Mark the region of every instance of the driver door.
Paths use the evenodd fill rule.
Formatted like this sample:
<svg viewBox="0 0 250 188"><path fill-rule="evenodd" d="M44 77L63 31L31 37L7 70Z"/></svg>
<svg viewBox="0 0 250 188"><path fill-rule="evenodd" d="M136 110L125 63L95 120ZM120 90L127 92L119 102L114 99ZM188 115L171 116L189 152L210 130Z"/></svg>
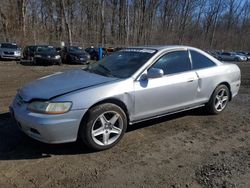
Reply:
<svg viewBox="0 0 250 188"><path fill-rule="evenodd" d="M159 58L148 70L151 68L156 68L164 70L164 76L157 78L145 78L145 76L141 76L138 80L134 82L135 94L135 114L134 118L137 120L148 118L159 115L183 109L192 105L197 94L198 84L198 78L195 72L191 69L191 65L188 53L189 52L185 50L181 50L167 53Z"/></svg>

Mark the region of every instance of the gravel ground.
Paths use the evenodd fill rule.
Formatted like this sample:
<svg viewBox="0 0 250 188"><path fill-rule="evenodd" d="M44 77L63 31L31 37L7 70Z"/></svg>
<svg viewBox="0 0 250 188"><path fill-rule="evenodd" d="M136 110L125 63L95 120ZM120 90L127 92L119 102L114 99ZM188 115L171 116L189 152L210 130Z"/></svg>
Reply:
<svg viewBox="0 0 250 188"><path fill-rule="evenodd" d="M250 63L239 63L242 73L242 85L238 96L232 101L224 112L217 116L207 116L202 109L198 109L145 122L130 126L124 137L118 145L109 150L93 153L77 142L68 144L52 145L45 144L32 140L20 132L12 121L8 112L8 106L19 87L32 80L51 73L82 67L78 65L48 66L31 66L27 64L19 64L13 61L2 62L0 64L0 172L0 187L170 187L175 188L180 187L238 187L250 187Z"/></svg>

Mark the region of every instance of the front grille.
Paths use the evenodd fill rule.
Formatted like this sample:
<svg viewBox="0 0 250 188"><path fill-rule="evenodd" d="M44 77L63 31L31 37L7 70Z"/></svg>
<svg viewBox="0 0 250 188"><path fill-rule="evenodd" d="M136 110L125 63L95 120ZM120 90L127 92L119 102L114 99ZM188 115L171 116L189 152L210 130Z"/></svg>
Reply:
<svg viewBox="0 0 250 188"><path fill-rule="evenodd" d="M9 55L14 55L14 52L6 52L5 50L4 54Z"/></svg>
<svg viewBox="0 0 250 188"><path fill-rule="evenodd" d="M40 132L37 130L33 128L30 128L30 131L35 134L40 135Z"/></svg>

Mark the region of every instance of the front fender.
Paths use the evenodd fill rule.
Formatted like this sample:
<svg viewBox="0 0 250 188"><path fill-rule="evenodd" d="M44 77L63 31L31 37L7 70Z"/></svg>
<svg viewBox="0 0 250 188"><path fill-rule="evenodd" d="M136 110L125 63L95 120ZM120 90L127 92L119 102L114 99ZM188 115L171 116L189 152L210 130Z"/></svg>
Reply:
<svg viewBox="0 0 250 188"><path fill-rule="evenodd" d="M132 113L134 108L134 95L133 80L131 79L126 79L128 80L123 80L113 83L109 83L102 85L95 86L88 88L72 92L55 98L51 101L72 101L73 105L71 110L88 109L92 106L102 101L109 99L115 99L120 101L124 103L125 104L128 111Z"/></svg>

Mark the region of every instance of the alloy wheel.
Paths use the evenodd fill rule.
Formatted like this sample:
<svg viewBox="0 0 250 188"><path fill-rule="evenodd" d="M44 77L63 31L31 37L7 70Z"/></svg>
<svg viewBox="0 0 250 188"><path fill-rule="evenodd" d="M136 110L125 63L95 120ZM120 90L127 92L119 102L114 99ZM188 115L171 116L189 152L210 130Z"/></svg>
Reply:
<svg viewBox="0 0 250 188"><path fill-rule="evenodd" d="M219 90L216 96L215 101L215 109L219 112L223 110L226 106L228 102L229 97L228 94L228 93L225 88L221 88L223 89Z"/></svg>
<svg viewBox="0 0 250 188"><path fill-rule="evenodd" d="M97 144L101 146L106 146L111 144L115 142L120 136L122 132L123 128L123 121L121 116L117 112L113 111L108 111L103 113L99 116L97 118L94 122L92 126L91 134L93 141Z"/></svg>

